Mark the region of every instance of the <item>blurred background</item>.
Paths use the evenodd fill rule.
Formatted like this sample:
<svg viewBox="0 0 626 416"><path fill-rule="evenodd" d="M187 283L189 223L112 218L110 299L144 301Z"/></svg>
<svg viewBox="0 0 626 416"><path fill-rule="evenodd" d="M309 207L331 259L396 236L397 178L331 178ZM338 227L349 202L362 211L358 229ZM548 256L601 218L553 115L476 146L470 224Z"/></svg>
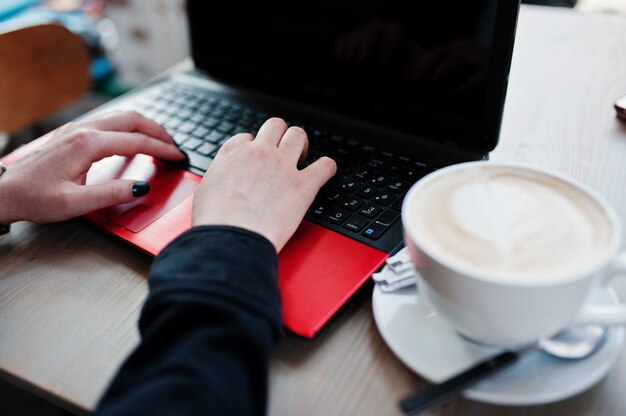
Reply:
<svg viewBox="0 0 626 416"><path fill-rule="evenodd" d="M142 83L189 56L184 0L0 0L0 98L0 154L4 154ZM70 65L82 59L71 53L76 44L67 45L61 52L61 43L52 44L45 30L19 35L20 30L51 24L59 24L80 38L87 53L88 66ZM88 70L89 84L87 89L79 87L72 75ZM39 76L43 85L38 88L32 84ZM21 78L26 78L25 73L29 73L28 86ZM52 78L57 79L59 86L48 82ZM25 86L32 97L24 96ZM57 103L51 98L63 96ZM67 72L57 76L55 72ZM25 122L16 122L16 117Z"/></svg>

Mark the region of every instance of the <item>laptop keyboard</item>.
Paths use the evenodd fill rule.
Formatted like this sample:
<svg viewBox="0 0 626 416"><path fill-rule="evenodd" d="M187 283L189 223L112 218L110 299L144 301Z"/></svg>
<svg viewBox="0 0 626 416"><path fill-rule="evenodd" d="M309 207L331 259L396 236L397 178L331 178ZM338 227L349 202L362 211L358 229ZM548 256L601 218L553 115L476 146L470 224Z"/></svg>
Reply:
<svg viewBox="0 0 626 416"><path fill-rule="evenodd" d="M405 193L412 184L432 170L425 163L392 153L341 135L285 118L288 125L299 125L305 129L309 138L309 153L304 165L310 164L322 156L329 156L337 162L338 168L337 174L321 189L304 218L360 241L371 244L378 240L399 220L401 206ZM180 148L189 155L191 172L201 175L207 170L222 144L236 133L249 132L255 135L260 127L270 114L214 94L209 91L184 86L170 82L159 88L148 90L143 99L138 102L138 110L166 128ZM402 238L399 232L396 243Z"/></svg>

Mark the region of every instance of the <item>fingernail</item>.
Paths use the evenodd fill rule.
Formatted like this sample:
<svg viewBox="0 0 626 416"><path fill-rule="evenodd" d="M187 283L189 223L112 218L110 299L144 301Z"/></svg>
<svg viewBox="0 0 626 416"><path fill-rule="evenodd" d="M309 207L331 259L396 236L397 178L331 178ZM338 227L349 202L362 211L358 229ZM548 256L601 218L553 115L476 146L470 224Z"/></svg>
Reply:
<svg viewBox="0 0 626 416"><path fill-rule="evenodd" d="M131 189L134 197L138 197L146 195L150 190L150 184L146 182L142 181L141 182L137 182L133 184Z"/></svg>
<svg viewBox="0 0 626 416"><path fill-rule="evenodd" d="M189 161L189 157L188 154L180 149L178 149L182 155L186 158L184 159L188 162Z"/></svg>

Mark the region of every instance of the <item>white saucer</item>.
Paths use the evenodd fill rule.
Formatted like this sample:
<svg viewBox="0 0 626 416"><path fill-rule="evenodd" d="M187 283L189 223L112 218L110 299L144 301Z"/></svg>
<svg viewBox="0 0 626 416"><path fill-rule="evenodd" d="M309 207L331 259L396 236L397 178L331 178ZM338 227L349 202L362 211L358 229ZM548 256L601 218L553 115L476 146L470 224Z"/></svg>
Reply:
<svg viewBox="0 0 626 416"><path fill-rule="evenodd" d="M376 285L373 295L373 314L380 333L392 351L411 369L432 383L439 383L444 381L484 359L497 353L499 349L481 346L461 338L450 325L427 304L423 298L417 295L417 289L413 287L390 293L382 293ZM549 403L573 396L591 387L607 374L621 353L624 339L624 327L615 327L610 330L603 345L590 357L577 361L568 361L555 358L537 350L529 353L513 366L467 390L462 394L467 398L487 403L507 405L529 405ZM593 295L593 303L614 304L619 302L615 293L610 289L602 289Z"/></svg>

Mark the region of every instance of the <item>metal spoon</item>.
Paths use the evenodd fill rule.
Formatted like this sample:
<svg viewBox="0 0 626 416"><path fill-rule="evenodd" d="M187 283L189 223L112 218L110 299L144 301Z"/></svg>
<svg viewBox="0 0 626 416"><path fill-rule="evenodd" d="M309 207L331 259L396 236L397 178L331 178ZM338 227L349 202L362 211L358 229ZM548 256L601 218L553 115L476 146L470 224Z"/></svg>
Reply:
<svg viewBox="0 0 626 416"><path fill-rule="evenodd" d="M563 359L574 360L585 358L598 350L605 340L608 332L608 328L598 325L587 325L568 328L561 331L549 338L543 338L539 340L537 344L538 348L555 357Z"/></svg>
<svg viewBox="0 0 626 416"><path fill-rule="evenodd" d="M599 349L605 340L608 329L597 325L588 325L564 329L551 337L540 339L535 343L516 351L507 351L485 360L445 382L418 391L401 400L400 405L405 414L414 415L432 407L443 404L455 398L464 390L472 385L501 370L510 366L516 362L524 355L538 348L548 354L561 359L576 360L586 358Z"/></svg>

